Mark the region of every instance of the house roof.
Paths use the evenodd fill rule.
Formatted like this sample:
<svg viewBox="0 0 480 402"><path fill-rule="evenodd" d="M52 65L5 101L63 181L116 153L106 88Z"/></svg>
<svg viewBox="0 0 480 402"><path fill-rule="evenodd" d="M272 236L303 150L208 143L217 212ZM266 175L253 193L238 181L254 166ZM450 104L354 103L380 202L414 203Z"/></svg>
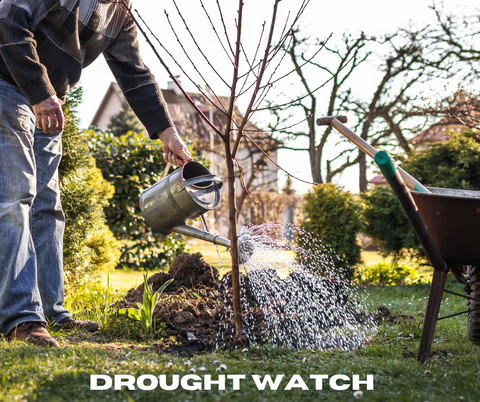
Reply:
<svg viewBox="0 0 480 402"><path fill-rule="evenodd" d="M194 140L205 142L210 142L210 137L211 129L179 89L171 82L168 89L162 89L163 96L167 104L170 115L175 124L181 131L191 135ZM116 82L112 82L106 92L89 126L96 126L103 130L106 130L111 117L118 112L125 99L121 90ZM226 118L225 114L221 112L222 107L228 107L229 101L229 97L219 97L215 98L218 107L213 106L208 99L201 93L187 93L198 107L209 119L218 128L223 132L222 128L226 123ZM267 143L275 148L278 146L279 142L273 139L255 125L248 122L245 129L253 139L263 144ZM239 110L235 107L234 115L237 116L236 121L240 122L243 117ZM216 143L221 142L221 138L215 134L213 139Z"/></svg>
<svg viewBox="0 0 480 402"><path fill-rule="evenodd" d="M427 143L446 141L450 138L447 132L460 132L465 129L465 126L454 122L450 123L445 122L445 123L440 122L440 123L434 125L407 141L415 148L424 148Z"/></svg>

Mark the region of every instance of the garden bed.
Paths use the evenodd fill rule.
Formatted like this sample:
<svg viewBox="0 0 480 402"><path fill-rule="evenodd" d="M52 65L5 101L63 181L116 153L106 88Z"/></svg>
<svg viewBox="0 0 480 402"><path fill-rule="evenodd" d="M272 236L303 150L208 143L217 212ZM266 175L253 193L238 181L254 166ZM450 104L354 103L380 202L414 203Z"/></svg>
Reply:
<svg viewBox="0 0 480 402"><path fill-rule="evenodd" d="M148 278L148 283L156 292L168 279L174 279L172 283L166 288L154 311L153 317L157 324L165 326L163 339L157 341L154 346L160 352L168 352L181 355L209 351L218 347L222 348L234 346L233 309L231 291L231 275L228 274L220 281L218 270L205 262L200 253L192 254L185 253L176 258L168 273L159 272ZM142 303L143 297L144 285L142 284L135 288L129 290L125 298L118 304L116 308L137 308L137 303ZM250 307L249 312L256 317L255 325L261 337L263 315L250 297ZM243 297L249 298L248 293L244 291Z"/></svg>
<svg viewBox="0 0 480 402"><path fill-rule="evenodd" d="M185 253L176 258L168 273L160 272L148 277L148 283L156 292L167 280L174 279L172 283L166 288L155 309L153 315L157 328L163 326L162 336L154 340L153 347L161 353L171 353L181 355L190 355L196 353L210 352L216 349L229 349L235 347L232 298L231 289L231 274L229 273L220 280L218 270L205 262L200 253L192 254ZM289 309L283 308L295 295L288 295L289 282L299 283L316 297L314 314L323 316L326 320L321 324L328 328L341 324L341 318L327 312L335 305L344 305L347 301L347 295L342 290L342 283L329 279L313 282L302 272L293 272L284 279L279 278L274 269L255 271L254 275L263 275L255 284L268 283L270 290L282 287L287 289L286 295L278 296L277 305L265 307L252 287L253 277L241 275L241 291L244 325L248 333L248 342L265 343L265 336L274 314L277 322L290 324L301 316L290 305ZM142 303L144 287L142 283L136 288L130 289L124 299L118 303L117 308L137 308L137 303ZM378 322L390 315L383 308L374 313L353 312L352 316L358 323L369 322ZM320 282L321 288L315 289ZM294 346L301 349L301 345ZM277 339L277 344L282 342Z"/></svg>

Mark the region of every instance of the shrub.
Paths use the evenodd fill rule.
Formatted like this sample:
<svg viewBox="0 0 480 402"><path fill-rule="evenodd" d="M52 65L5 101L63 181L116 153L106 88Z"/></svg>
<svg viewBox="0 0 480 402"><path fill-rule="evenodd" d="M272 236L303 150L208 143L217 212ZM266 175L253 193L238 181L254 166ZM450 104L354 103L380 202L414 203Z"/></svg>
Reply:
<svg viewBox="0 0 480 402"><path fill-rule="evenodd" d="M154 233L142 216L139 205L139 198L142 191L157 182L166 166L163 157L163 149L160 141L153 141L144 137L141 133L136 134L131 132L126 135L118 137L106 132L89 132L89 145L98 166L107 180L114 185L115 191L105 211L109 227L117 238L122 240L123 244L120 265L135 269L159 269L171 265L175 257L185 251L185 244L175 235L165 235Z"/></svg>
<svg viewBox="0 0 480 402"><path fill-rule="evenodd" d="M113 186L104 180L100 171L95 166L95 161L86 145L84 133L78 129L78 120L75 115L75 109L81 101L82 91L79 87L71 92L63 107L65 118L65 126L62 137L63 151L62 159L59 168L61 199L66 221L64 240L64 261L65 283L67 289L90 282L94 273L100 269L108 269L116 266L120 256L119 245L106 225L103 209L114 192Z"/></svg>
<svg viewBox="0 0 480 402"><path fill-rule="evenodd" d="M377 242L379 250L384 256L389 255L393 255L396 259L408 255L417 257L421 255L422 248L396 196L390 188L375 187L360 195L363 203L362 218L364 225L363 233Z"/></svg>
<svg viewBox="0 0 480 402"><path fill-rule="evenodd" d="M450 137L448 141L431 144L427 149L413 153L402 163L402 167L425 185L443 188L451 188L471 190L480 190L480 145L477 132L467 131L460 134L447 132Z"/></svg>
<svg viewBox="0 0 480 402"><path fill-rule="evenodd" d="M382 262L357 269L356 274L356 278L362 285L385 285L389 286L410 284L419 280L419 277L415 268L405 265L398 265L395 263L391 264L386 262Z"/></svg>
<svg viewBox="0 0 480 402"><path fill-rule="evenodd" d="M332 184L321 184L313 187L304 197L303 206L304 219L300 225L304 230L313 234L320 239L323 244L332 247L330 252L327 247L323 251L331 256L336 268L345 268L345 262L352 266L358 264L361 260L361 248L357 240L357 235L362 227L359 215L361 207L352 194ZM299 235L296 240L302 248L308 250L315 246L307 237ZM347 273L350 277L353 272L350 268ZM340 260L334 256L340 256Z"/></svg>

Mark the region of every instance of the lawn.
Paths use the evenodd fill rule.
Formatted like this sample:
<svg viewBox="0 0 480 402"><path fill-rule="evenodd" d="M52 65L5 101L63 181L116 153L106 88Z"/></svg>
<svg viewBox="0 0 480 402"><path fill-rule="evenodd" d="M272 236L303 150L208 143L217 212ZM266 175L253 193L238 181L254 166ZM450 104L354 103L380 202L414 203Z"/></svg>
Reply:
<svg viewBox="0 0 480 402"><path fill-rule="evenodd" d="M406 314L415 316L418 321L392 325L382 324L373 339L363 348L352 352L332 351L297 351L276 347L252 345L235 351L221 351L189 357L176 357L157 353L151 340L124 336L119 332L107 330L108 319L102 305L121 296L128 288L142 280L142 274L118 271L108 276L110 290L105 292L105 279L91 286L89 294L69 296L71 308L81 317L99 316L102 330L94 336L81 332L55 334L63 349L44 349L18 342L12 343L0 339L0 401L236 401L356 401L352 387L341 391L332 389L328 381L324 381L322 390L316 390L312 375L343 375L350 379L357 374L362 381L372 374L374 382L374 390L367 390L365 385L359 386L363 393L359 401L480 401L480 384L477 379L480 372L480 349L469 342L467 335L466 315L439 321L432 349L441 351L424 365L416 361L416 357L428 293L428 285L422 284L403 286L361 288L371 310L382 304L387 306L393 314ZM143 375L161 376L169 386L176 377L185 381L188 375L199 375L188 382L191 386L205 388L210 374L212 380L217 380L219 375L244 375L245 379L239 380L239 390L234 390L231 378L225 377L225 390L218 390L218 385L213 384L210 390L203 389L193 390L183 389L181 383L174 391L157 388L153 390L129 389L90 390L90 375L127 375L139 378ZM440 315L445 315L464 310L466 302L458 297L449 295L444 297ZM258 382L277 375L284 375L276 391L259 389L253 378L256 374L262 376ZM447 287L462 294L462 287L449 277ZM296 386L289 390L284 389L293 377ZM78 304L78 298L87 300L84 304ZM301 390L301 378L305 384ZM151 383L147 380L143 383L147 386Z"/></svg>

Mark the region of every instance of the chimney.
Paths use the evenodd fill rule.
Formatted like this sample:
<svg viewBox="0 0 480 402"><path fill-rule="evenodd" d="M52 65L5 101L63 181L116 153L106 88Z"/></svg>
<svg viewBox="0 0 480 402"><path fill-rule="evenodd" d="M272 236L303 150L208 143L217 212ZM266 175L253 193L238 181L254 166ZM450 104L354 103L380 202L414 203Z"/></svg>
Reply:
<svg viewBox="0 0 480 402"><path fill-rule="evenodd" d="M169 90L173 90L177 95L181 95L183 94L182 92L176 83L172 80L173 81L168 81L167 85L167 89ZM180 77L179 75L175 76L175 77L180 84L181 84Z"/></svg>

